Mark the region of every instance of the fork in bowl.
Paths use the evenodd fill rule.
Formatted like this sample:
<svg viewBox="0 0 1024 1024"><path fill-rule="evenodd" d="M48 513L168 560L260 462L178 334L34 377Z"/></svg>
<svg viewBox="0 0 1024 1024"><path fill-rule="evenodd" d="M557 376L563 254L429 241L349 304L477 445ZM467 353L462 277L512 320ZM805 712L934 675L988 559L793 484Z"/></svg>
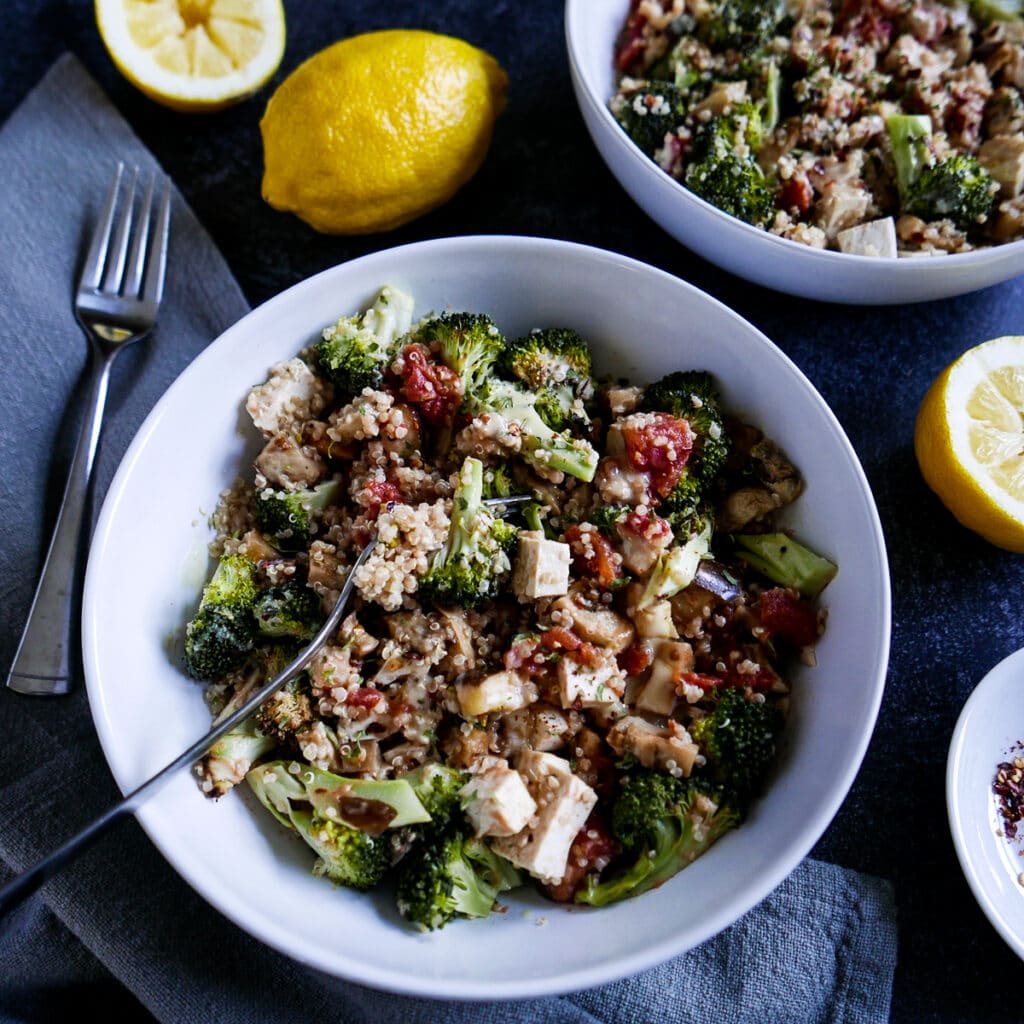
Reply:
<svg viewBox="0 0 1024 1024"><path fill-rule="evenodd" d="M158 185L154 174L140 203L134 202L139 171L133 168L125 189L121 189L126 167L119 163L84 263L74 298L74 315L89 340L90 360L87 406L53 534L29 614L5 685L16 692L33 695L62 695L69 692L73 681L70 663L80 539L94 458L96 453L113 359L125 346L148 335L155 325L163 290L167 258L170 211L170 185L164 178L154 214L154 200Z"/></svg>

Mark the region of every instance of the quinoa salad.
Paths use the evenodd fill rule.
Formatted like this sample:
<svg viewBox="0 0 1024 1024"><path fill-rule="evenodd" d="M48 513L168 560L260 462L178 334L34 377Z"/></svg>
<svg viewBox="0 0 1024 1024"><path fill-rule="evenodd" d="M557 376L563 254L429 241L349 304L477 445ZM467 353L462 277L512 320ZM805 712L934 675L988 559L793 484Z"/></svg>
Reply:
<svg viewBox="0 0 1024 1024"><path fill-rule="evenodd" d="M838 567L780 528L775 517L804 490L799 471L772 440L725 408L715 380L699 369L679 368L658 381L634 383L596 378L585 338L558 324L507 339L486 313L414 314L414 299L387 285L365 310L344 315L299 355L275 365L244 402L263 446L250 470L224 493L213 518L215 566L185 630L184 669L202 684L215 721L224 719L285 666L320 627L359 556L375 537L374 547L353 575L353 597L336 634L302 672L214 746L194 769L201 791L214 798L246 785L278 823L309 847L313 872L357 891L387 885L409 926L432 931L457 918L486 918L506 891L529 884L555 902L603 906L660 886L741 823L770 780L790 701L788 674L796 663L811 665L826 616L819 597Z"/></svg>
<svg viewBox="0 0 1024 1024"><path fill-rule="evenodd" d="M701 198L748 223L802 244L859 255L889 257L960 253L1024 238L1024 26L1015 0L631 0L614 56L618 84L610 109L629 136L663 170Z"/></svg>

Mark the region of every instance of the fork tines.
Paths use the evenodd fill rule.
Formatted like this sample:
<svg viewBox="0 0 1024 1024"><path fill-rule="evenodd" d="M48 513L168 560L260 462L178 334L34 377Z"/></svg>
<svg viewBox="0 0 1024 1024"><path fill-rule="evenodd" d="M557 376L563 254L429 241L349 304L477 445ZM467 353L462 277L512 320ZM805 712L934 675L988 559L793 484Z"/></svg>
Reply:
<svg viewBox="0 0 1024 1024"><path fill-rule="evenodd" d="M133 166L126 186L122 189L126 165L119 163L84 264L79 285L80 290L139 299L147 303L158 304L162 296L167 253L170 206L170 185L168 179L162 177L161 194L154 219L153 215L154 195L159 184L156 172L151 175L141 200L135 201L140 170ZM121 212L115 224L115 214L120 204ZM148 245L152 222L153 243ZM124 201L118 202L122 190L125 194Z"/></svg>

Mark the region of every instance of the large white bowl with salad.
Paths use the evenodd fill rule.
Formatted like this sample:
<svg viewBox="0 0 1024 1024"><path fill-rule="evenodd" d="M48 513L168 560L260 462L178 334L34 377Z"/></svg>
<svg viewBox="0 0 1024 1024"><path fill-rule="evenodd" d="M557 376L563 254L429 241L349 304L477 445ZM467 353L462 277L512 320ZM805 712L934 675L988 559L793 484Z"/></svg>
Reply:
<svg viewBox="0 0 1024 1024"><path fill-rule="evenodd" d="M1024 25L1008 3L970 0L788 4L782 0L566 0L565 19L570 72L580 110L599 153L627 193L653 220L693 251L734 274L774 289L812 299L853 304L897 304L959 295L1007 280L1024 270L1024 82Z"/></svg>
<svg viewBox="0 0 1024 1024"><path fill-rule="evenodd" d="M391 991L445 998L519 998L591 987L648 968L717 934L767 895L808 853L836 813L863 759L883 693L890 633L890 592L882 533L868 483L842 428L809 381L769 339L719 303L672 276L619 255L560 241L474 236L425 242L371 255L320 273L259 307L214 342L167 391L134 440L106 498L89 559L83 618L85 667L95 726L117 782L126 792L168 762L299 641L305 615L323 616L360 548L376 533L379 545L357 576L351 617L304 680L231 745L170 782L137 816L175 869L216 908L260 940L323 971ZM511 492L531 494L533 505L503 513L479 502Z"/></svg>

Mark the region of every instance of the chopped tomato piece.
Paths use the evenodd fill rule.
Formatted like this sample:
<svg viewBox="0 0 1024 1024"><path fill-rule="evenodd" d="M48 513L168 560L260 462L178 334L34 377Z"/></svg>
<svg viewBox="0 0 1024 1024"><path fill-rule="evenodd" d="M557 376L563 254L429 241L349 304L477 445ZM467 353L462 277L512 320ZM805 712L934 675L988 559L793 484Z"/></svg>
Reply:
<svg viewBox="0 0 1024 1024"><path fill-rule="evenodd" d="M570 545L574 563L579 573L593 579L602 587L609 586L622 575L621 560L608 540L595 528L591 527L584 529L578 524L574 524L564 533L564 541Z"/></svg>
<svg viewBox="0 0 1024 1024"><path fill-rule="evenodd" d="M367 483L366 488L370 493L374 500L368 507L367 514L371 520L376 520L382 507L392 503L403 501L404 496L399 488L393 482L386 481L371 481Z"/></svg>
<svg viewBox="0 0 1024 1024"><path fill-rule="evenodd" d="M453 417L462 399L462 384L459 375L446 366L433 360L428 349L422 344L414 343L404 347L402 352L401 393L411 403L417 406L422 417L428 422L434 424L443 423Z"/></svg>
<svg viewBox="0 0 1024 1024"><path fill-rule="evenodd" d="M653 491L661 497L667 497L681 477L693 446L693 435L688 422L665 413L655 412L639 418L640 422L625 425L622 431L627 457L632 467L649 475Z"/></svg>
<svg viewBox="0 0 1024 1024"><path fill-rule="evenodd" d="M759 606L761 624L774 637L778 637L798 648L814 644L818 636L818 621L815 609L794 590L786 588L773 588L762 593Z"/></svg>
<svg viewBox="0 0 1024 1024"><path fill-rule="evenodd" d="M637 643L632 645L618 655L617 660L619 667L629 676L638 675L651 665L653 659L653 653L649 644Z"/></svg>
<svg viewBox="0 0 1024 1024"><path fill-rule="evenodd" d="M377 703L386 699L384 694L380 691L372 687L367 687L363 686L349 691L346 700L346 704L359 708L372 709Z"/></svg>

